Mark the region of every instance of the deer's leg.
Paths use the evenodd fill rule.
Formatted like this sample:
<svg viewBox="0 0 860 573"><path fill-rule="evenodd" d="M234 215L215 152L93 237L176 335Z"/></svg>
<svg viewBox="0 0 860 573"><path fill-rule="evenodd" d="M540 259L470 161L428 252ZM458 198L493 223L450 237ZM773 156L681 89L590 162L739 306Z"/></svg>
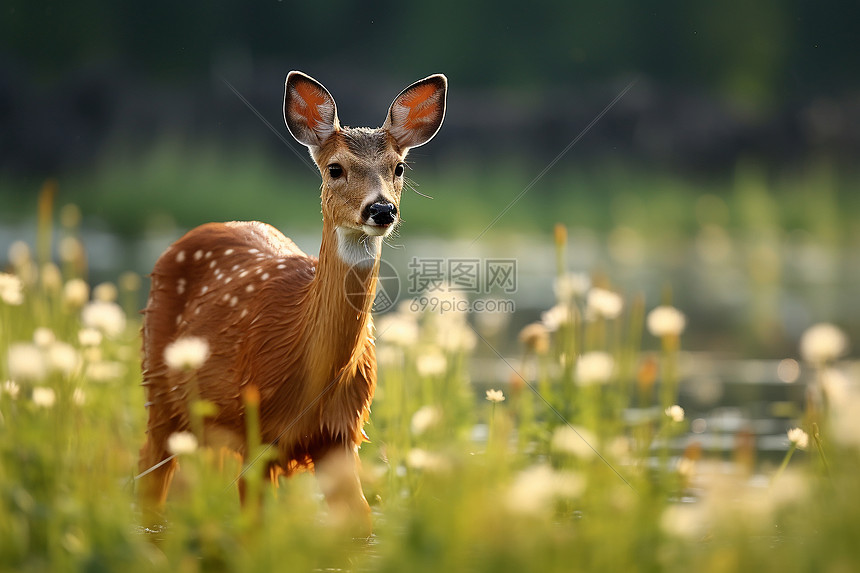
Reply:
<svg viewBox="0 0 860 573"><path fill-rule="evenodd" d="M155 439L151 434L140 451L139 464L138 468L140 477L138 479L137 489L138 499L142 509L145 525L151 525L161 520L161 510L166 500L169 488L177 463L175 459L169 459L170 455L163 442Z"/></svg>
<svg viewBox="0 0 860 573"><path fill-rule="evenodd" d="M321 488L325 496L333 516L339 522L346 523L354 527L360 535L369 536L371 531L370 509L362 490L358 473L360 464L356 445L339 443L320 449L312 454L314 470Z"/></svg>

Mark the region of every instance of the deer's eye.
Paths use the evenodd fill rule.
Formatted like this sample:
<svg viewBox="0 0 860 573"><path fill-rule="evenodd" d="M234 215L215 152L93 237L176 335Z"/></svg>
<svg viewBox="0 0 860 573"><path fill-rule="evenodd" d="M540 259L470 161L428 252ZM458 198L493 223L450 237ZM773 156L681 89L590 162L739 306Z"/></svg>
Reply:
<svg viewBox="0 0 860 573"><path fill-rule="evenodd" d="M394 171L394 175L397 177L402 177L404 173L405 169L405 164L401 162L396 165Z"/></svg>
<svg viewBox="0 0 860 573"><path fill-rule="evenodd" d="M340 164L334 163L335 164L328 165L327 169L330 177L334 179L340 178L343 174L343 168Z"/></svg>

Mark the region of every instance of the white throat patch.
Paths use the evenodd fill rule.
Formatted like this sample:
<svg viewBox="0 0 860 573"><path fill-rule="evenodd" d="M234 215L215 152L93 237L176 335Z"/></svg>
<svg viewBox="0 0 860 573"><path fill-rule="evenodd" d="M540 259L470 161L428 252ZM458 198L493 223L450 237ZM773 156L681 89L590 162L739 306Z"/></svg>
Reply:
<svg viewBox="0 0 860 573"><path fill-rule="evenodd" d="M350 266L356 266L360 268L364 268L372 266L381 252L382 236L369 236L358 230L346 227L338 226L336 230L338 244L337 249L338 254L345 263Z"/></svg>

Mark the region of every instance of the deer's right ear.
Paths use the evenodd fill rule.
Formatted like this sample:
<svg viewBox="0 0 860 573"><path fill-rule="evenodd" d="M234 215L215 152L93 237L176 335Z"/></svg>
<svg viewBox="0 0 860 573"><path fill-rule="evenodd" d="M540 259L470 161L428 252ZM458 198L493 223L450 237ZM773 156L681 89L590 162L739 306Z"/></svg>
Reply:
<svg viewBox="0 0 860 573"><path fill-rule="evenodd" d="M308 147L321 147L333 133L339 129L339 124L334 100L324 86L309 76L297 71L291 71L287 76L285 84L284 109L284 116L285 122L290 132L296 140Z"/></svg>

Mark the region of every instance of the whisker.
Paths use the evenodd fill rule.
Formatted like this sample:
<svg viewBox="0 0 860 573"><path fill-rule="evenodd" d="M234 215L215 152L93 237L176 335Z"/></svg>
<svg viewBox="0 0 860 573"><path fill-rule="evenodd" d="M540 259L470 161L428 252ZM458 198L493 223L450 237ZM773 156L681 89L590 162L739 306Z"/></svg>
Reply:
<svg viewBox="0 0 860 573"><path fill-rule="evenodd" d="M405 186L409 190L421 196L429 199L433 199L433 197L422 193L416 188L420 185L414 181L410 179L405 179Z"/></svg>

